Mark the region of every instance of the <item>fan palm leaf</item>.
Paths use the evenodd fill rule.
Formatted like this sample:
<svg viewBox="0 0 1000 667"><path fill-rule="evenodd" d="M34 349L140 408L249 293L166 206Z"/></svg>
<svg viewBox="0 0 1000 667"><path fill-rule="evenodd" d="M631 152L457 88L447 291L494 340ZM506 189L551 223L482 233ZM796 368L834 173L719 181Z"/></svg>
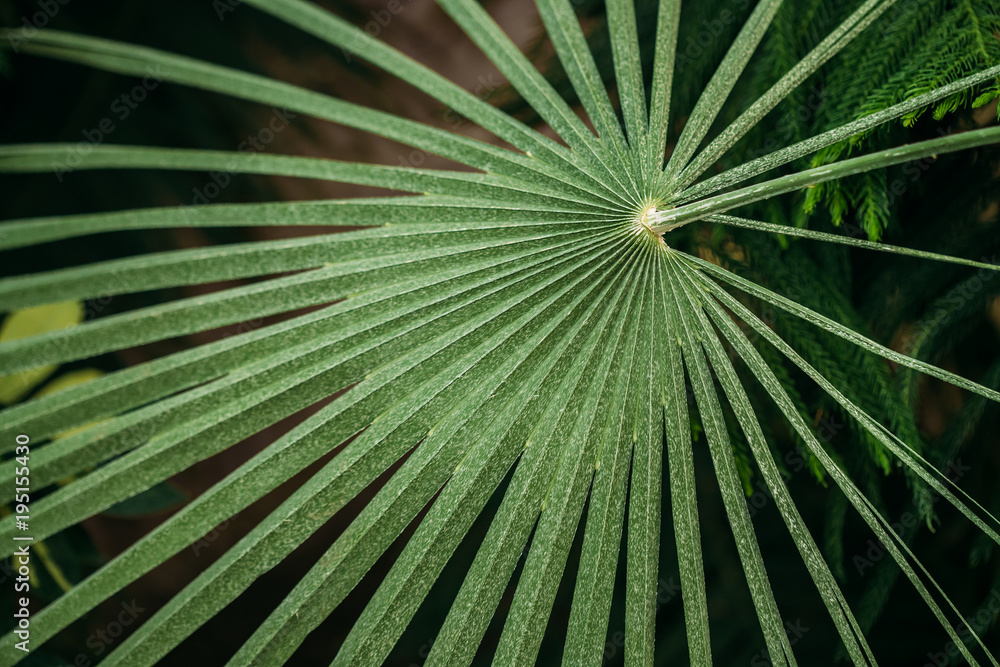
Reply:
<svg viewBox="0 0 1000 667"><path fill-rule="evenodd" d="M26 53L135 77L145 75L327 120L449 159L467 170L414 169L282 155L105 145L93 147L74 168L199 170L300 177L382 187L410 194L356 199L160 208L8 221L0 225L0 249L7 250L108 231L187 227L320 225L365 228L300 238L163 252L0 280L0 307L5 312L37 305L244 278L261 278L251 284L160 304L1 344L0 372L7 374L315 306L320 308L259 329L157 358L0 412L0 449L10 451L19 433L36 442L99 419L94 427L38 446L31 457L34 486L75 478L32 505L31 527L36 540L56 534L317 403L336 397L32 618L32 641L39 644L332 451L339 451L259 524L110 653L102 665L154 665L387 472L373 498L253 634L229 664L282 665L415 521L415 530L337 653L333 665L374 665L385 660L491 497L501 499L430 653L428 665L470 664L510 584L515 586L493 664L534 665L581 522L582 547L563 654L566 665L601 663L619 559L625 558L625 657L629 665L652 665L663 505L672 513L691 665L713 663L694 452L706 447L771 660L777 665L797 665L744 498L725 413L729 407L854 665L875 665L877 658L787 489L730 352L740 358L901 569L970 664L998 664L974 632L971 649L958 637L962 614L817 437L755 345L770 345L817 383L905 465L999 545L998 520L818 372L741 301L752 296L879 356L997 402L1000 393L877 343L786 297L670 245L671 231L698 220L996 272L996 265L724 214L802 188L922 158L1000 142L1000 128L976 129L753 182L777 168L998 77L996 65L706 179L703 175L763 117L893 5L892 0L866 0L765 94L706 143L720 111L768 30L782 0L761 0L713 75L665 160L681 2L660 0L651 89L645 90L633 0L608 0L607 10L621 122L569 0L537 0L538 12L591 125L575 112L475 0L438 1L560 139L549 138L349 23L305 0L244 0L248 4L397 75L510 145L501 147L275 80L141 46L49 30L1 35ZM67 145L0 145L0 172L46 172ZM11 516L0 519L0 555L11 555L17 528ZM20 656L9 634L0 649L0 662L13 665ZM697 415L706 440L693 441L690 423ZM737 321L760 336L753 343Z"/></svg>

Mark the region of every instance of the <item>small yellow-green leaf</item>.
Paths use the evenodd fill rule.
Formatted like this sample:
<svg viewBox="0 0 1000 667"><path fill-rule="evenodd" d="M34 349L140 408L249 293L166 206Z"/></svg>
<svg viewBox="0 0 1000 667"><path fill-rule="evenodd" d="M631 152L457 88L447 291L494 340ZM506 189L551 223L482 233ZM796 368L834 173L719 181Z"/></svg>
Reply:
<svg viewBox="0 0 1000 667"><path fill-rule="evenodd" d="M104 372L98 369L92 368L86 368L66 373L54 379L39 390L35 397L40 397L55 393L64 389L96 379L103 376Z"/></svg>
<svg viewBox="0 0 1000 667"><path fill-rule="evenodd" d="M104 372L98 369L90 368L86 368L66 373L54 379L39 390L36 395L37 398L58 392L76 385L91 381L103 376ZM88 429L107 420L98 420L58 433L53 439L63 438Z"/></svg>
<svg viewBox="0 0 1000 667"><path fill-rule="evenodd" d="M80 302L70 301L29 308L11 313L0 328L0 342L11 341L70 327L81 322L84 315L83 306ZM0 404L9 405L20 401L35 387L49 377L58 366L50 365L25 370L11 375L0 377Z"/></svg>

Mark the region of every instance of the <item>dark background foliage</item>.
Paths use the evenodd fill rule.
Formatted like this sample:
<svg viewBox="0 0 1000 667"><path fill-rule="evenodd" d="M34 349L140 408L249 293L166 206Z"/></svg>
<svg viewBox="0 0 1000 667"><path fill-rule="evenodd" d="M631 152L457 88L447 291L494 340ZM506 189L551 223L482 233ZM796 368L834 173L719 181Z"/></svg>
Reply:
<svg viewBox="0 0 1000 667"><path fill-rule="evenodd" d="M1000 388L1000 280L963 268L694 223L668 236L668 243L716 261L886 344L995 388ZM0 23L46 26L135 42L277 77L475 135L462 121L370 65L345 57L235 1L0 0ZM717 168L739 163L1000 60L1000 3L993 1L902 1L768 117ZM6 54L0 86L0 142L83 141L232 150L266 124L274 110L174 85L158 85L123 118L114 103L139 81L42 59ZM786 196L746 212L760 218L994 262L999 249L997 184L1000 149L989 147L910 164ZM945 471L996 516L1000 514L998 406L897 368L806 324L747 302L853 399ZM890 521L901 524L906 539L963 613L972 615L1000 604L1000 563L993 544L935 498L816 387L761 345L823 440ZM883 665L941 664L948 638L838 492L817 479L786 425L763 395L752 395L794 496L839 577ZM61 178L52 174L2 177L2 219L191 203L362 195L372 189L220 174L138 171L68 173ZM59 635L32 658L34 665L93 664L121 638L94 641L132 599L147 617L290 492L284 486ZM713 637L718 665L769 665L706 454L697 455ZM758 534L800 664L832 664L837 645L834 630L744 449L735 447ZM382 1L322 3L426 62L442 64L458 82L529 119L533 119L481 60L462 67L456 28L426 0L404 0L400 13L388 15ZM221 665L376 491L379 482L166 659L166 664ZM154 251L259 238L262 230L225 229L102 234L3 254L0 275L14 275ZM718 123L733 119L857 4L822 0L786 2ZM684 5L671 134L675 139L699 93L754 4L748 0L701 0ZM103 515L45 541L68 579L78 580L157 524L170 508L123 517ZM990 89L982 89L817 157L817 162L997 122ZM415 160L402 148L299 117L264 150L394 164ZM390 665L420 665L488 525L489 508L470 532L393 653ZM408 530L339 609L298 649L294 665L326 665L409 535ZM665 664L685 663L685 637L669 511L664 513L657 658ZM496 0L487 4L536 56L568 98L573 94L545 45L529 2ZM194 496L292 424L291 420L185 472L172 483ZM540 665L559 660L582 535L580 530L541 652ZM237 330L232 328L80 362L108 371ZM576 2L610 86L613 76L601 1ZM618 591L613 606L605 663L623 664L624 594ZM145 292L87 306L89 316L100 317L177 295ZM656 3L638 1L644 54L651 60ZM506 597L476 662L487 664L502 627ZM1000 648L996 619L989 612L975 621L989 647ZM44 570L39 602L60 592ZM110 117L114 132L93 134ZM427 167L447 164L425 156Z"/></svg>

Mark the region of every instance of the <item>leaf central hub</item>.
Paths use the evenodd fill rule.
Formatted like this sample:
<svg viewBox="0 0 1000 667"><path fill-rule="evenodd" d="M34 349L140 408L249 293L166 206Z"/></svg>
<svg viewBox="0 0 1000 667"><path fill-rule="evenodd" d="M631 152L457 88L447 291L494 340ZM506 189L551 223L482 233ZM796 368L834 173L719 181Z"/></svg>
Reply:
<svg viewBox="0 0 1000 667"><path fill-rule="evenodd" d="M654 229L655 222L658 211L656 202L649 201L640 209L633 222L634 231L636 235L654 241L660 245L666 246L661 234Z"/></svg>

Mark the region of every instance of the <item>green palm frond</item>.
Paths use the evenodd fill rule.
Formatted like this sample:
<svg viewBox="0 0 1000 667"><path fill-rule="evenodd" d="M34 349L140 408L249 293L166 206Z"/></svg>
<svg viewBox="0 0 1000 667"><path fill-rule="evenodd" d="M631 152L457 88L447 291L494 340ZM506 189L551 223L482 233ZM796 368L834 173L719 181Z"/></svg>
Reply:
<svg viewBox="0 0 1000 667"><path fill-rule="evenodd" d="M851 142L891 122L965 104L997 81L996 9L989 3L868 0L823 21L823 32L790 42L789 31L808 29L819 2L799 21L780 0L760 0L723 54L676 137L682 31L690 3L659 1L651 62L645 62L634 1L607 0L606 13L614 96L570 0L537 0L538 12L582 114L545 78L476 0L439 0L439 4L560 140L552 139L334 14L304 0L243 0L246 4L400 78L486 131L490 143L249 72L134 44L53 30L0 32L20 52L132 77L155 72L158 79L322 119L445 158L458 165L448 171L298 156L118 145L92 146L75 170L198 170L304 178L386 188L398 196L151 208L8 220L0 224L0 250L8 252L105 232L173 228L328 226L330 233L145 254L0 279L0 311L248 278L240 286L173 299L0 344L0 373L8 375L278 315L284 320L147 361L0 411L0 452L11 453L19 433L31 437L32 486L54 488L31 504L32 537L54 536L313 406L309 416L31 618L31 643L37 647L237 513L311 467L313 475L111 652L101 665L156 665L359 497L368 501L229 661L231 665L294 665L293 654L393 548L399 553L336 652L333 665L376 665L385 661L478 521L488 524L427 657L430 665L470 665L494 623L500 626L493 664L535 665L579 543L562 659L566 665L601 664L622 564L626 665L654 665L662 546L675 544L690 665L714 661L698 458L710 464L770 660L776 665L799 665L746 496L751 477L759 474L850 658L856 666L878 664L866 634L873 619L842 588L843 552L815 539L786 482L773 421L795 437L816 477L833 483L845 499L830 534L841 532L848 502L970 665L999 664L980 635L963 628L964 615L850 473L852 466L902 467L925 520L934 494L990 541L1000 544L1000 521L932 463L910 402L919 376L934 378L969 393L972 420L1000 399L994 367L980 383L936 365L947 342L933 329L902 353L874 337L850 303L794 254L767 277L698 252L695 227L816 242L993 276L996 262L912 249L754 219L780 196L814 188L813 205L851 177L871 177L843 195L864 216L871 237L884 226L887 168L1000 143L995 125L849 155ZM835 108L831 126L743 164L724 159L806 82L855 48L866 53L865 86ZM806 417L818 404L843 415L866 448L862 463L818 436ZM67 144L0 145L0 173L47 172ZM0 556L12 555L19 526L10 515L0 519ZM13 632L3 638L0 663L13 666L22 657ZM749 71L754 80L773 74L759 98L739 99ZM927 64L944 42L960 58L943 69ZM764 51L763 70L750 67L775 29L783 35ZM773 326L758 315L761 303L781 313ZM987 291L961 308L983 310ZM16 461L7 458L0 469L12 477ZM92 421L87 431L52 437ZM693 419L706 437L692 438Z"/></svg>

